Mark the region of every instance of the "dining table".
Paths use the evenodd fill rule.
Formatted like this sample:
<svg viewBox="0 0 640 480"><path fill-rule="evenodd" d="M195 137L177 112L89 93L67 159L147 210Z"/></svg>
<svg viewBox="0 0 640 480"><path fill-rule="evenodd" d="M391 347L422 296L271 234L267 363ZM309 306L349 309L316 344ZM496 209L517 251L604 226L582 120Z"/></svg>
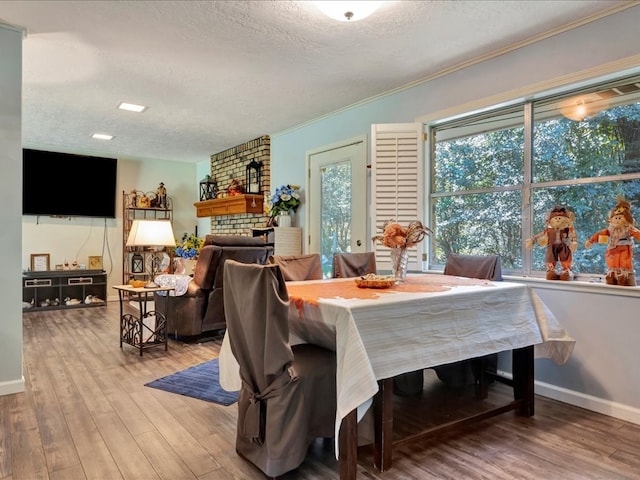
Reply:
<svg viewBox="0 0 640 480"><path fill-rule="evenodd" d="M534 415L534 358L548 358L561 365L567 362L576 343L531 287L517 282L484 280L430 273L408 274L405 281L386 288L360 288L354 278L288 282L290 344L311 343L336 351L336 366L337 405L335 426L336 456L339 460L341 480L356 478L358 424L375 401L374 430L374 464L381 471L391 468L393 447L393 412L392 381L397 375L511 350L514 400L505 406L499 407L477 419L513 409L520 415ZM225 334L219 355L220 383L225 390L238 390L241 386L238 366Z"/></svg>

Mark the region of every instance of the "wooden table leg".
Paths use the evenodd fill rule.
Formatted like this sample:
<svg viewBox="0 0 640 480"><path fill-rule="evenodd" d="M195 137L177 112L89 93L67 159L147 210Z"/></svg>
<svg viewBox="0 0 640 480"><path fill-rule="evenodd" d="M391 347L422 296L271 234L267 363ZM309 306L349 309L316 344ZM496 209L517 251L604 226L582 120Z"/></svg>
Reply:
<svg viewBox="0 0 640 480"><path fill-rule="evenodd" d="M379 390L374 398L374 466L382 472L391 468L392 462L393 438L393 378L388 378L378 381Z"/></svg>
<svg viewBox="0 0 640 480"><path fill-rule="evenodd" d="M339 460L340 480L355 480L357 475L357 443L358 439L357 428L357 410L354 409L345 417L342 420L339 432Z"/></svg>
<svg viewBox="0 0 640 480"><path fill-rule="evenodd" d="M523 416L533 416L535 408L534 401L534 346L528 346L518 349L514 349L512 353L514 400L521 400L520 404L517 408L517 414Z"/></svg>
<svg viewBox="0 0 640 480"><path fill-rule="evenodd" d="M123 337L124 331L123 333L124 326L123 317L124 313L123 304L124 299L123 298L123 294L122 290L118 290L119 300L120 322L120 347L122 350L123 342Z"/></svg>

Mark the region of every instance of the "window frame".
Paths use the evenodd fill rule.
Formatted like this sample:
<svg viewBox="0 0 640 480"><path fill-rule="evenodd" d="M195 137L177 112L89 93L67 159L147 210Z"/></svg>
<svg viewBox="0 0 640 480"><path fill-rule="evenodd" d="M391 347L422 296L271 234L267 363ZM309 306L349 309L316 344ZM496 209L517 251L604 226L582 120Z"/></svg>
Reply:
<svg viewBox="0 0 640 480"><path fill-rule="evenodd" d="M555 98L562 99L575 95L588 93L628 81L640 83L640 78L637 74L631 75L624 75L605 81L595 81L573 88L569 87L560 92L532 95L528 98L504 103L478 111L457 115L453 118L424 122L426 133L425 157L427 177L425 183L428 216L427 221L430 226L435 218L435 201L439 198L520 190L522 202L521 221L522 247L522 270L512 270L506 269L506 273L543 278L545 272L533 269L533 250L526 249L524 240L533 236L535 214L532 203L533 192L537 189L591 184L640 179L640 172L594 177L572 178L534 183L533 179L534 167L534 106L543 105ZM523 160L522 158L523 176L522 184L460 191L435 192L436 179L436 165L435 161L437 137L437 133L446 131L447 127L464 129L469 128L468 124L473 121L497 119L499 124L501 115L507 115L522 108L522 124L517 121L514 125L523 125L524 131ZM428 244L429 269L440 270L445 266L435 262L436 240L432 235ZM470 132L463 135L452 135L445 139L462 138L474 135L473 127ZM585 272L581 276L601 277L600 274ZM625 105L634 103L632 97L620 104ZM475 134L487 133L481 128L477 128Z"/></svg>

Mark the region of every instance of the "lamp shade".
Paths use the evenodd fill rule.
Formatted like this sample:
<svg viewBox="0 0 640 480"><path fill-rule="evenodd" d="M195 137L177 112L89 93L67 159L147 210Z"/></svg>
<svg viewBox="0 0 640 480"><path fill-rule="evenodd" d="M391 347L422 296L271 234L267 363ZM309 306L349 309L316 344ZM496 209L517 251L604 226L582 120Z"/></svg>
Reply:
<svg viewBox="0 0 640 480"><path fill-rule="evenodd" d="M170 220L134 220L126 244L128 246L171 246L175 247L176 244Z"/></svg>

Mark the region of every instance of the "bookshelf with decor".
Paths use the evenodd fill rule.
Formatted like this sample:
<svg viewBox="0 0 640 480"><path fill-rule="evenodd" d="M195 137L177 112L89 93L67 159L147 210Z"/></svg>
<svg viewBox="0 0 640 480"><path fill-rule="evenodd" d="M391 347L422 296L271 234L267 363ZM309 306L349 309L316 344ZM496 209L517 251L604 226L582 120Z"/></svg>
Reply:
<svg viewBox="0 0 640 480"><path fill-rule="evenodd" d="M168 262L167 266L171 269L171 261L172 247L165 247L151 251L142 247L127 246L127 242L134 220L168 220L173 224L173 209L171 197L166 196L163 205L156 206L155 194L134 191L128 193L123 190L123 232L122 236L123 270L122 284L126 285L131 280L147 281L151 279L151 267L154 255L160 255L163 259L163 264Z"/></svg>

